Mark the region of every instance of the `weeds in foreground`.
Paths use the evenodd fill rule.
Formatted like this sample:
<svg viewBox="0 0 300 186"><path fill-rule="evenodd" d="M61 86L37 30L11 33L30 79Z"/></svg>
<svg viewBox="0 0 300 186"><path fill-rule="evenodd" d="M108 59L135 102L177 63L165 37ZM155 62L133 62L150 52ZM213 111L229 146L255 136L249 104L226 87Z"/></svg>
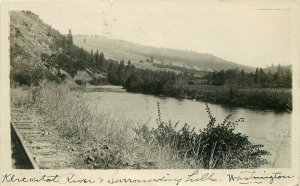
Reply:
<svg viewBox="0 0 300 186"><path fill-rule="evenodd" d="M222 123L218 124L216 122L216 118L211 114L211 110L206 102L206 108L209 118L209 122L206 128L202 129L197 133L194 128L191 130L187 124L177 131L177 123L173 126L170 121L168 123L161 121L161 112L158 102L158 109L157 128L150 129L145 126L141 126L134 131L147 143L151 145L156 144L156 146L164 148L169 148L173 149L173 153L179 156L182 160L184 162L190 165L190 167L202 167L207 169L216 168L255 168L269 163L262 157L269 155L269 152L261 149L264 146L260 144L256 145L251 143L246 135L234 132L236 125L243 121L243 117L236 121L230 121L231 115L227 116Z"/></svg>
<svg viewBox="0 0 300 186"><path fill-rule="evenodd" d="M83 96L83 91L79 89L70 90L69 84L43 83L38 86L16 86L11 89L11 100L12 106L24 108L36 121L39 128L48 132L58 137L58 141L63 148L70 154L72 161L70 166L76 168L121 168L127 165L128 154L125 153L132 147L128 143L132 141L133 132L128 126L128 122L117 116L109 116L99 113L91 112L92 107Z"/></svg>

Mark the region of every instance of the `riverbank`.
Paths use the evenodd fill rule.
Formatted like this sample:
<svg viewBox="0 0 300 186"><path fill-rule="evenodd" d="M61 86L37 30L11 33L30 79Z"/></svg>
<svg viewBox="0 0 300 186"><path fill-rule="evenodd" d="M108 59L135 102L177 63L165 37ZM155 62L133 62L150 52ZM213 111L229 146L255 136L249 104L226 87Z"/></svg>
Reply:
<svg viewBox="0 0 300 186"><path fill-rule="evenodd" d="M234 132L235 124L230 123L230 116L222 123L217 123L208 106L206 110L209 118L209 123L202 131L196 132L187 125L181 128L175 129L175 123L168 122L164 122L161 117L160 107L157 104L157 127L147 127L147 123L142 123L137 127L130 121L118 114L112 115L108 115L97 112L96 114L92 111L97 110L84 99L82 89L75 89L71 91L69 86L65 84L46 83L35 87L15 87L11 88L11 102L13 106L25 109L34 117L38 127L45 130L55 136L58 148L62 148L69 153L71 159L68 166L74 168L107 169L115 168L144 169L157 168L161 169L172 168L245 168L258 167L268 163L263 157L268 155L268 152L260 149L262 145L254 145L249 141L247 136ZM248 154L248 152L256 151L258 153ZM197 143L193 143L196 139Z"/></svg>
<svg viewBox="0 0 300 186"><path fill-rule="evenodd" d="M106 85L96 86L87 85L85 88L85 91L88 92L125 92L126 90L121 86Z"/></svg>
<svg viewBox="0 0 300 186"><path fill-rule="evenodd" d="M164 88L157 91L153 90L149 91L145 91L137 88L133 89L127 89L128 91L133 92L137 92L154 95L162 95L177 98L182 98L195 100L202 101L230 106L249 108L264 110L274 110L280 112L292 112L292 94L291 89L281 88L260 88L242 87L244 88L225 86L201 85L196 86L167 86Z"/></svg>
<svg viewBox="0 0 300 186"><path fill-rule="evenodd" d="M189 168L188 164L175 155L172 149L148 146L137 136L133 129L133 124L121 117L117 115L112 116L99 113L96 115L91 112L89 107L93 106L86 102L83 98L84 89L79 88L75 89L66 84L47 83L34 87L29 87L25 86L21 87L17 86L11 88L11 105L15 107L24 109L35 123L36 129L44 131L52 137L55 137L56 141L54 142L58 149L62 150L69 155L70 160L66 167L80 169L118 169L125 168L129 169L172 168ZM53 169L58 168L54 166Z"/></svg>
<svg viewBox="0 0 300 186"><path fill-rule="evenodd" d="M196 131L206 128L209 119L206 110L205 102L188 99L181 99L164 96L158 96L139 93L121 92L88 92L84 94L87 101L99 106L92 109L98 113L116 114L130 120L137 126L146 122L149 128L157 126L156 120L157 116L157 107L156 103L160 101L162 116L162 118L165 122L171 120L173 124L178 123L177 128L180 129L187 122L191 130L194 126ZM218 104L208 103L212 113L218 122L222 122L229 114L232 114L232 122L244 117L244 122L236 127L236 131L248 136L252 143L259 144L265 144L264 149L270 151L271 155L266 159L274 164L274 166L279 168L288 167L291 165L288 156L290 153L291 145L282 145L282 141L290 142L291 138L288 134L291 129L292 119L292 114L288 112L280 112L272 110L264 110L252 108L235 107Z"/></svg>

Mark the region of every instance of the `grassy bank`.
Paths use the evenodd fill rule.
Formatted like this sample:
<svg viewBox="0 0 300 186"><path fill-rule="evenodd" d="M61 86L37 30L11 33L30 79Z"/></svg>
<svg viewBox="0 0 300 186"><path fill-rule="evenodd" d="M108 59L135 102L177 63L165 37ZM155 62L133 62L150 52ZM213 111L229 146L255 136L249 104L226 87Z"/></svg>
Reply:
<svg viewBox="0 0 300 186"><path fill-rule="evenodd" d="M246 88L242 88L223 86L204 86L202 87L188 87L184 88L184 94L194 99L204 100L211 102L236 106L257 108L260 109L268 109L282 111L292 110L292 96L291 89L277 88L250 88L252 87Z"/></svg>
<svg viewBox="0 0 300 186"><path fill-rule="evenodd" d="M155 94L169 96L177 98L183 98L192 99L225 105L243 107L259 109L267 109L279 111L292 111L292 94L291 89L285 88L258 88L252 87L223 86L204 85L192 86L174 86L170 85L165 87L157 92L150 92L151 94ZM136 92L141 92L138 90L130 90ZM150 93L148 92L142 92L145 93Z"/></svg>
<svg viewBox="0 0 300 186"><path fill-rule="evenodd" d="M166 168L253 168L268 164L264 158L269 153L261 149L263 145L256 145L251 143L246 135L234 132L235 127L240 121L230 121L230 115L221 122L217 122L215 118L212 116L208 104L206 110L210 121L206 127L200 131L196 131L187 125L182 128L176 128L176 124L165 122L161 120L161 112L158 102L158 109L157 126L153 128L149 128L146 123L137 127L134 123L125 120L117 115L106 115L99 113L94 113L94 106L84 99L83 92L80 88L74 89L70 89L70 85L45 82L37 86L12 86L11 91L11 102L12 106L24 108L34 118L38 127L59 138L65 149L69 153L72 160L70 167L79 168Z"/></svg>

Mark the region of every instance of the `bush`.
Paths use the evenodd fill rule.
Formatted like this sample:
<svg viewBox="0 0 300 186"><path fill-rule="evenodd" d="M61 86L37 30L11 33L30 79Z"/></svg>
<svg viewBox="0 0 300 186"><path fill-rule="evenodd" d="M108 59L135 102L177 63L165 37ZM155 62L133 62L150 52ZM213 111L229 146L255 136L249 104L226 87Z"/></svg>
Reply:
<svg viewBox="0 0 300 186"><path fill-rule="evenodd" d="M242 120L242 118L234 122L230 121L231 114L227 116L222 123L216 125L216 119L212 115L209 107L206 103L206 110L210 119L207 127L197 133L186 124L180 129L176 131L177 123L173 126L170 121L168 123L161 121L159 103L158 104L158 118L157 120L158 128L150 129L145 126L135 129L135 131L139 137L143 139L147 143L155 143L159 146L171 148L181 157L183 161L187 161L191 167L216 168L255 168L269 163L262 157L270 154L268 152L261 149L264 145L256 145L251 143L246 135L234 132L235 126L239 124Z"/></svg>
<svg viewBox="0 0 300 186"><path fill-rule="evenodd" d="M31 85L36 86L40 84L43 80L47 80L55 82L61 82L65 79L64 75L63 75L59 73L56 75L52 74L44 65L31 63L25 60L16 60L17 62L16 61L12 67L11 65L11 70L10 77L14 82L20 85L31 86Z"/></svg>

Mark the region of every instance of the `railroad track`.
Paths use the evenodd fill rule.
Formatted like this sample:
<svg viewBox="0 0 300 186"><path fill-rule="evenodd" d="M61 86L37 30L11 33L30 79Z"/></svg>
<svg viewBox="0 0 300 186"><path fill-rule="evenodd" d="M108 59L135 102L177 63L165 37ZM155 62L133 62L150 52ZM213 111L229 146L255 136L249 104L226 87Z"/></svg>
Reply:
<svg viewBox="0 0 300 186"><path fill-rule="evenodd" d="M29 159L31 164L32 164L33 168L38 169L48 169L67 168L69 164L69 159L67 154L65 153L56 145L58 142L56 138L50 134L45 133L45 131L39 130L36 124L35 124L24 110L17 108L11 108L11 120L12 130L14 130L21 143L21 144Z"/></svg>

